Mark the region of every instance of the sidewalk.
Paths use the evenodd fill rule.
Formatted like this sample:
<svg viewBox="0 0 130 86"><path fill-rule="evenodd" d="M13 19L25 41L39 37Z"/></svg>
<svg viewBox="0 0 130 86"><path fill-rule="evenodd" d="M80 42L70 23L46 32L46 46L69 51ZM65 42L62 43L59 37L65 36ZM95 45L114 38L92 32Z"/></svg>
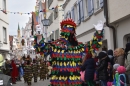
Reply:
<svg viewBox="0 0 130 86"><path fill-rule="evenodd" d="M49 81L51 80L46 80L42 81L44 80L39 81L39 78L37 83L35 83L33 82L33 78L32 80L32 85L30 86L48 86L50 82ZM15 82L17 83L12 85L14 86L28 86L26 82L25 84L23 78L22 81Z"/></svg>

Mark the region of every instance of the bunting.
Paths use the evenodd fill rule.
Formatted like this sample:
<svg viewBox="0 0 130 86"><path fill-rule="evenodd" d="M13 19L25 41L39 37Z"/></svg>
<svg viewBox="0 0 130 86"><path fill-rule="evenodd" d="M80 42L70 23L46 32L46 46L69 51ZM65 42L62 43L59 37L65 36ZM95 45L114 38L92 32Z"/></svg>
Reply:
<svg viewBox="0 0 130 86"><path fill-rule="evenodd" d="M4 13L9 14L9 13L12 14L18 14L23 15L24 14L28 15L32 14L33 11L27 12L13 12L5 10L4 11L1 7L0 10L0 11ZM36 15L37 15L41 12L48 12L53 10L58 7L62 7L64 5L60 5L60 6L53 7L50 9L44 9L39 11L35 11ZM60 10L58 11L64 11L62 10L64 9ZM35 8L36 10L36 7Z"/></svg>

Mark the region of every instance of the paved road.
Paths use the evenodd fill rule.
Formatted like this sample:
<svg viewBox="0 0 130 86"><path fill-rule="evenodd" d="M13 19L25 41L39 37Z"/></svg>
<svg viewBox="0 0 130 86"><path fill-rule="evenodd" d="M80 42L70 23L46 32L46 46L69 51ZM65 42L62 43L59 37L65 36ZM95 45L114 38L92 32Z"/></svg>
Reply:
<svg viewBox="0 0 130 86"><path fill-rule="evenodd" d="M32 80L32 86L48 86L50 82L48 81L50 80L45 80L43 81L42 79L40 82L38 78L38 82L36 83L33 82L33 78ZM12 85L14 86L28 86L26 82L25 84L22 78L22 81L20 81L15 84Z"/></svg>

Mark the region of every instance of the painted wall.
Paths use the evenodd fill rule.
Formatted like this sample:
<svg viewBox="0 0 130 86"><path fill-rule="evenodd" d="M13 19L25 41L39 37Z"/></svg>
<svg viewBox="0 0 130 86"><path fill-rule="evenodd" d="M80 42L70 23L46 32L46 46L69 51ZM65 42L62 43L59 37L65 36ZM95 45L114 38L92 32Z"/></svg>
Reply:
<svg viewBox="0 0 130 86"><path fill-rule="evenodd" d="M126 40L124 36L127 35L129 35L130 33L130 18L127 19L123 20L120 22L118 22L118 26L116 30L117 32L117 47L120 48L125 48L127 38Z"/></svg>
<svg viewBox="0 0 130 86"><path fill-rule="evenodd" d="M8 14L6 14L0 11L0 33L1 31L0 37L0 41L3 43L3 27L7 28L6 29L6 30L7 44L3 44L3 45L1 48L1 49L6 50L10 51L8 50L10 50L9 37L9 30L8 32L9 27L8 29L9 23L9 19L8 21L9 17L8 19ZM0 8L3 9L3 2L2 1L4 0L0 0ZM6 9L8 5L7 4L7 0L6 3Z"/></svg>
<svg viewBox="0 0 130 86"><path fill-rule="evenodd" d="M121 19L126 17L127 18L130 14L129 7L130 9L130 0L124 0L126 1L122 0L107 0L108 2L109 16L110 17L109 22L112 23L120 20Z"/></svg>

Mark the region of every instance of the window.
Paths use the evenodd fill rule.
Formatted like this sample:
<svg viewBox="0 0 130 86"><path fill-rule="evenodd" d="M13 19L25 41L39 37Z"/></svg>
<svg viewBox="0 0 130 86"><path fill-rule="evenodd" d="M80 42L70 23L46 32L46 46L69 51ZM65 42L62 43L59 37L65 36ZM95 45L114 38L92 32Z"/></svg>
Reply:
<svg viewBox="0 0 130 86"><path fill-rule="evenodd" d="M54 10L54 18L55 20L58 16L58 8L57 6Z"/></svg>
<svg viewBox="0 0 130 86"><path fill-rule="evenodd" d="M85 20L84 19L84 9L83 0L80 0L79 4L80 14L81 21Z"/></svg>
<svg viewBox="0 0 130 86"><path fill-rule="evenodd" d="M53 1L54 0L48 0L48 8L49 8Z"/></svg>
<svg viewBox="0 0 130 86"><path fill-rule="evenodd" d="M53 13L51 13L49 17L50 21L50 26L53 22Z"/></svg>
<svg viewBox="0 0 130 86"><path fill-rule="evenodd" d="M55 39L56 41L59 37L59 30L58 28L55 32Z"/></svg>
<svg viewBox="0 0 130 86"><path fill-rule="evenodd" d="M69 13L66 13L64 17L64 19L67 19L67 14Z"/></svg>
<svg viewBox="0 0 130 86"><path fill-rule="evenodd" d="M75 12L74 7L72 7L71 12L71 17L74 22L75 20Z"/></svg>
<svg viewBox="0 0 130 86"><path fill-rule="evenodd" d="M103 7L103 0L96 0L96 7L97 11L98 9Z"/></svg>
<svg viewBox="0 0 130 86"><path fill-rule="evenodd" d="M7 36L6 29L7 28L3 27L3 42L6 43L7 43Z"/></svg>
<svg viewBox="0 0 130 86"><path fill-rule="evenodd" d="M50 40L54 39L54 34L53 32L50 36Z"/></svg>
<svg viewBox="0 0 130 86"><path fill-rule="evenodd" d="M81 2L77 1L77 15L78 21L77 19L77 24L80 24L81 20L80 22L80 12L81 14L80 7L80 3Z"/></svg>
<svg viewBox="0 0 130 86"><path fill-rule="evenodd" d="M127 38L127 43L130 43L130 36L128 37Z"/></svg>
<svg viewBox="0 0 130 86"><path fill-rule="evenodd" d="M77 14L78 11L77 8L77 4L75 4L74 7L74 13L75 19L74 19L77 24L78 15Z"/></svg>
<svg viewBox="0 0 130 86"><path fill-rule="evenodd" d="M3 0L3 10L7 11L6 10L6 0Z"/></svg>
<svg viewBox="0 0 130 86"><path fill-rule="evenodd" d="M96 9L99 9L100 7L100 0L96 0Z"/></svg>
<svg viewBox="0 0 130 86"><path fill-rule="evenodd" d="M93 14L94 10L93 0L87 0L87 6L88 16L91 16Z"/></svg>

